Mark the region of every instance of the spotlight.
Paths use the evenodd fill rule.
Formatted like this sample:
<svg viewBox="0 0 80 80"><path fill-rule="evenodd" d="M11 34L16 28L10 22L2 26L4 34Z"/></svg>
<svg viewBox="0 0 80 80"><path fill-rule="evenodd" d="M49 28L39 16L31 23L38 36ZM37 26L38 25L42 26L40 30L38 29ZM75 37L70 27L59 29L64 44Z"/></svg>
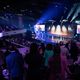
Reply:
<svg viewBox="0 0 80 80"><path fill-rule="evenodd" d="M51 29L49 25L48 31L49 30Z"/></svg>
<svg viewBox="0 0 80 80"><path fill-rule="evenodd" d="M61 35L61 26L59 25L58 24L56 30L55 34Z"/></svg>
<svg viewBox="0 0 80 80"><path fill-rule="evenodd" d="M6 7L3 7L3 9L6 9Z"/></svg>
<svg viewBox="0 0 80 80"><path fill-rule="evenodd" d="M70 31L71 33L72 29L69 25L68 27L68 31Z"/></svg>
<svg viewBox="0 0 80 80"><path fill-rule="evenodd" d="M3 33L0 33L0 38L3 37Z"/></svg>
<svg viewBox="0 0 80 80"><path fill-rule="evenodd" d="M65 34L67 31L67 30L65 26L63 24L62 28L62 30Z"/></svg>
<svg viewBox="0 0 80 80"><path fill-rule="evenodd" d="M55 26L53 24L51 31L52 34L54 34L55 30Z"/></svg>
<svg viewBox="0 0 80 80"><path fill-rule="evenodd" d="M77 17L79 12L80 12L80 7L78 7L71 20L72 21Z"/></svg>
<svg viewBox="0 0 80 80"><path fill-rule="evenodd" d="M5 6L8 7L10 7L10 5Z"/></svg>
<svg viewBox="0 0 80 80"><path fill-rule="evenodd" d="M71 16L75 9L77 5L78 4L74 4L69 13L67 17L67 19Z"/></svg>
<svg viewBox="0 0 80 80"><path fill-rule="evenodd" d="M66 22L69 20L65 19L61 21Z"/></svg>

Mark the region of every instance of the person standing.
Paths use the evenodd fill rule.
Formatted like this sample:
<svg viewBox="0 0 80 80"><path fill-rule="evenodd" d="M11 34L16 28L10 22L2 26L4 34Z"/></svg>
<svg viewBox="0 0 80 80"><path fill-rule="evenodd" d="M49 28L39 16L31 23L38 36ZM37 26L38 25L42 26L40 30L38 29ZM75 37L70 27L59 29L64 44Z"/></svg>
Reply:
<svg viewBox="0 0 80 80"><path fill-rule="evenodd" d="M41 73L40 69L42 64L42 57L40 53L39 55L38 49L38 45L36 43L32 43L30 46L30 53L27 54L24 59L25 59L26 64L28 64L28 80L42 80L41 78L40 71Z"/></svg>
<svg viewBox="0 0 80 80"><path fill-rule="evenodd" d="M9 71L11 80L23 80L23 73L22 70L23 72L23 67L22 67L24 62L23 61L19 54L18 55L18 51L17 53L12 45L10 48L10 54L6 56L6 61L7 67Z"/></svg>

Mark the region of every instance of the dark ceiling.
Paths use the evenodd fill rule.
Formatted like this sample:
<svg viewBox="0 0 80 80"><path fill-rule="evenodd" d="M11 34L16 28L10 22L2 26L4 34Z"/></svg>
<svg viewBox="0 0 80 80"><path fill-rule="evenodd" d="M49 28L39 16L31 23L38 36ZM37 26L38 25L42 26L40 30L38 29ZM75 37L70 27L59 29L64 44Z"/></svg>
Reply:
<svg viewBox="0 0 80 80"><path fill-rule="evenodd" d="M20 14L18 13L22 14L35 18L40 18L44 10L51 4L54 4L52 5L56 4L57 5L59 3L64 5L64 7L68 9L68 12L70 10L73 4L78 3L80 2L80 0L0 0L0 12L3 13L9 13Z"/></svg>

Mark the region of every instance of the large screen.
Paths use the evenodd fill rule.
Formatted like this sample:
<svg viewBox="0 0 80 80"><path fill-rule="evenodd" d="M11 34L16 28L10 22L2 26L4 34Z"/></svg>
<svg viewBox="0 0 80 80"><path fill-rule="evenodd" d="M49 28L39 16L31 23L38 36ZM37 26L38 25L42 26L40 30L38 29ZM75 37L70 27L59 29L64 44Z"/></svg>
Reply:
<svg viewBox="0 0 80 80"><path fill-rule="evenodd" d="M34 28L35 31L45 31L45 25L35 25Z"/></svg>
<svg viewBox="0 0 80 80"><path fill-rule="evenodd" d="M80 25L77 25L77 34L80 34Z"/></svg>
<svg viewBox="0 0 80 80"><path fill-rule="evenodd" d="M3 33L0 33L0 38L3 37Z"/></svg>
<svg viewBox="0 0 80 80"><path fill-rule="evenodd" d="M41 40L45 39L44 38L45 26L46 25L36 25L35 24L34 29L36 36L35 38Z"/></svg>

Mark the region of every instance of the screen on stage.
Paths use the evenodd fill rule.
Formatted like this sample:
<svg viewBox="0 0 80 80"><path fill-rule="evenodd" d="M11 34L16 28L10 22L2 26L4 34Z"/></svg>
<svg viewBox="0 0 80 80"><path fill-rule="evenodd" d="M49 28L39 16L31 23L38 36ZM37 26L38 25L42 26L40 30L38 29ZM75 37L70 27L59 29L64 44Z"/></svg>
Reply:
<svg viewBox="0 0 80 80"><path fill-rule="evenodd" d="M80 25L77 25L77 34L80 34Z"/></svg>
<svg viewBox="0 0 80 80"><path fill-rule="evenodd" d="M45 27L45 25L35 25L34 27L34 31L36 35L35 39L44 40Z"/></svg>
<svg viewBox="0 0 80 80"><path fill-rule="evenodd" d="M45 31L45 25L35 25L34 28L35 31Z"/></svg>
<svg viewBox="0 0 80 80"><path fill-rule="evenodd" d="M0 38L3 37L3 33L0 33Z"/></svg>

